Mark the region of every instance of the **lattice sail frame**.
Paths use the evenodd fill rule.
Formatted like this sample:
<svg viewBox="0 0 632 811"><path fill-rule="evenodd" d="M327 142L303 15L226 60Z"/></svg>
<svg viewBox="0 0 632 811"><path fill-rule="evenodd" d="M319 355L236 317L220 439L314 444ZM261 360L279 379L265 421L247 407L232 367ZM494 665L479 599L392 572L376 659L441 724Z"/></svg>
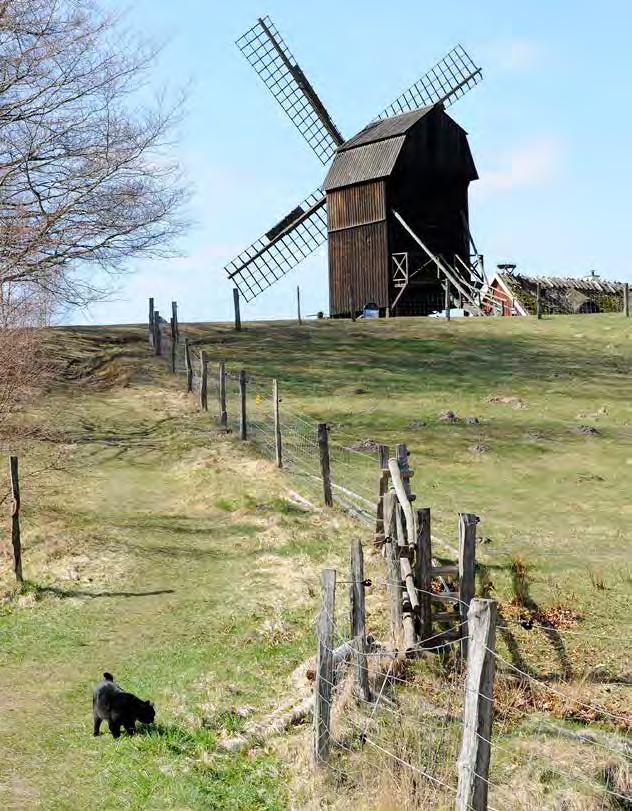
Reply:
<svg viewBox="0 0 632 811"><path fill-rule="evenodd" d="M460 44L455 47L416 82L378 115L376 121L435 104L442 103L447 107L460 98L482 80L482 69L478 66Z"/></svg>
<svg viewBox="0 0 632 811"><path fill-rule="evenodd" d="M269 17L259 19L253 27L235 42L238 47L306 141L324 165L330 161L338 147L344 140L309 82Z"/></svg>
<svg viewBox="0 0 632 811"><path fill-rule="evenodd" d="M243 251L224 268L229 276L247 303L263 292L311 254L327 240L327 225L326 202L323 191L319 188L305 199L296 209L302 212L272 239L263 236Z"/></svg>

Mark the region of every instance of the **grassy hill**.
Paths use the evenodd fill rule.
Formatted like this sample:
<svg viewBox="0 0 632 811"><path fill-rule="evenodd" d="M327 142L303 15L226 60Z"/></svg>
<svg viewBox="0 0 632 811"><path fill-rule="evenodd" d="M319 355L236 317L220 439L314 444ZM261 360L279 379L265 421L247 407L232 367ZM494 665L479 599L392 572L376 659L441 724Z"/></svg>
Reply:
<svg viewBox="0 0 632 811"><path fill-rule="evenodd" d="M30 431L21 445L25 590L13 594L6 547L1 582L6 598L0 610L0 739L10 755L0 758L0 805L7 808L213 808L364 807L368 776L321 788L321 801L303 785L305 738L289 754L283 741L258 745L242 753L228 753L218 743L292 694L291 671L312 653L318 573L327 564L344 571L350 537L364 531L343 513L305 508L293 495L298 482L236 439L217 433L212 417L198 412L182 381L149 354L142 327L55 330L48 344L60 370L54 385L21 420ZM238 334L225 325L190 325L184 332L214 360L281 380L283 407L332 424L332 439L347 443L369 439L409 445L419 503L432 506L437 536L454 546L457 510L477 512L486 542L479 547L487 585L511 615L518 570L527 572L530 601L541 612L568 609L573 616L561 649L541 634L516 627L500 644L514 646L542 677L573 680L587 697L620 712L630 706L629 668L620 637L629 639L632 602L629 544L632 413L628 387L632 368L632 329L619 315L545 319L474 319L443 324L425 318L362 323L249 324ZM157 727L132 739L91 738L90 687L107 668L129 689L156 701ZM379 630L378 595L372 597L372 620ZM377 574L382 564L377 556L368 565ZM439 417L454 411L454 423Z"/></svg>

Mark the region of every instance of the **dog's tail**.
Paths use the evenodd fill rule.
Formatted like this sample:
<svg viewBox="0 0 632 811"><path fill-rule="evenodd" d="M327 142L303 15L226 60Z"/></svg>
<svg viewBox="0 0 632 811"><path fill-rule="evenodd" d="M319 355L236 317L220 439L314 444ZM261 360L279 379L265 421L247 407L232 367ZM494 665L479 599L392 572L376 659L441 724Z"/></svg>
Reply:
<svg viewBox="0 0 632 811"><path fill-rule="evenodd" d="M108 672L104 672L103 675L104 679L107 681L113 682L114 680L114 678L112 674Z"/></svg>

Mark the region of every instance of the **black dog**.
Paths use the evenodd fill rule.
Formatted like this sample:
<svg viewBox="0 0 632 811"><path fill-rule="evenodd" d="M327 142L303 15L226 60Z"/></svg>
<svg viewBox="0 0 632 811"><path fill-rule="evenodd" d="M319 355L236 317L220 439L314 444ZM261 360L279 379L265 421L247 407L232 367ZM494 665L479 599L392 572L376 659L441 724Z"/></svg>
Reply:
<svg viewBox="0 0 632 811"><path fill-rule="evenodd" d="M114 677L106 671L103 675L104 679L95 687L93 695L93 716L94 722L93 733L96 737L99 733L101 722L106 721L114 738L119 738L121 726L131 735L135 733L135 724L137 720L143 723L153 723L155 716L155 710L153 704L149 701L144 701L130 693L125 692L114 681Z"/></svg>

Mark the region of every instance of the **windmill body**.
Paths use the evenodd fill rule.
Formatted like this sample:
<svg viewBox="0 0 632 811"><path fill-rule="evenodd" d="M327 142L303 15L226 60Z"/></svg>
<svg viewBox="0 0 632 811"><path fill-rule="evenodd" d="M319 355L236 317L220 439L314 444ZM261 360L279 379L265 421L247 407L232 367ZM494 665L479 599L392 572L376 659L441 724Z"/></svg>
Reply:
<svg viewBox="0 0 632 811"><path fill-rule="evenodd" d="M369 301L392 315L425 315L443 306L444 295L441 277L435 263L393 216L395 209L433 254L453 266L458 262L469 264L468 184L478 177L464 130L449 117L440 104L411 112L380 120L368 126L339 148L323 184L327 202L330 314L335 317L358 313ZM399 296L401 275L405 265L408 277L406 287Z"/></svg>
<svg viewBox="0 0 632 811"><path fill-rule="evenodd" d="M346 142L270 19L264 18L238 40L237 45L323 165L331 164L323 185L277 222L273 227L226 265L225 271L247 302L257 297L328 240L330 303L332 317L358 314L367 304L377 305L383 315L424 315L441 307L446 300L477 306L484 280L470 233L468 218L468 184L478 177L465 132L444 110L480 81L483 73L461 46L457 46L401 95L371 123Z"/></svg>

